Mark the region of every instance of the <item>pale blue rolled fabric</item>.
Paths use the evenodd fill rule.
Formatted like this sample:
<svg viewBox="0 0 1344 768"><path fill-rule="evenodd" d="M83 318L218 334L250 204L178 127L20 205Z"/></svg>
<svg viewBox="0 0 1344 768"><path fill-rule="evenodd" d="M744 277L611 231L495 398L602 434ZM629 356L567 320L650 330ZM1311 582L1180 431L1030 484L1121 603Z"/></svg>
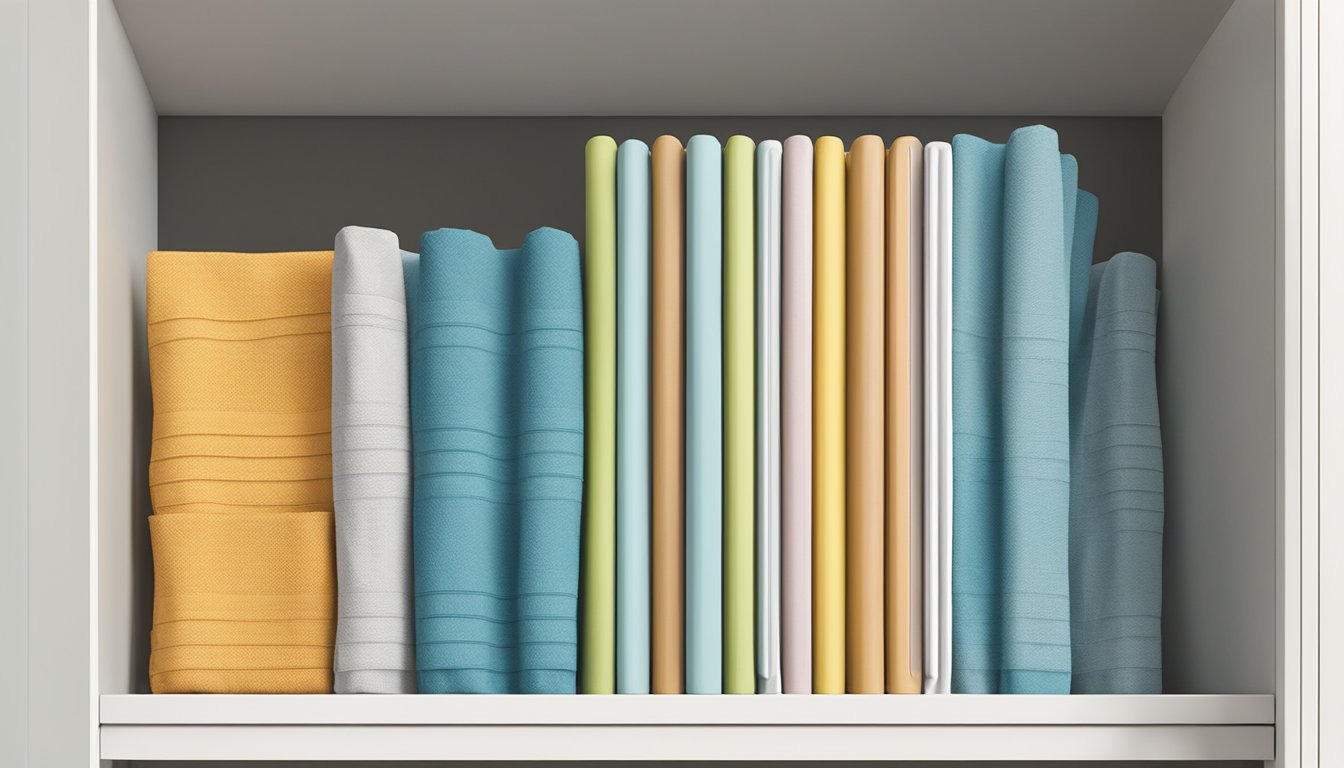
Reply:
<svg viewBox="0 0 1344 768"><path fill-rule="evenodd" d="M520 250L497 250L487 237L470 231L442 229L422 235L417 300L413 307L412 394L416 638L419 690L423 693L575 693L577 664L577 608L583 456L583 334L579 255L576 240L561 231L543 228L529 234Z"/></svg>
<svg viewBox="0 0 1344 768"><path fill-rule="evenodd" d="M1072 420L1072 471L1070 533L1073 693L1160 693L1162 689L1161 649L1162 563L1164 511L1163 469L1155 368L1157 306L1156 265L1149 257L1135 253L1118 253L1107 262L1091 267L1079 352L1071 379L1080 404Z"/></svg>
<svg viewBox="0 0 1344 768"><path fill-rule="evenodd" d="M953 289L953 611L952 690L961 693L1069 693L1071 672L1069 577L1069 374L1072 269L1078 202L1076 162L1059 153L1056 132L1041 125L1019 129L1002 145L963 135L954 138Z"/></svg>
<svg viewBox="0 0 1344 768"><path fill-rule="evenodd" d="M723 456L722 150L719 141L710 135L692 136L687 145L686 182L686 421L685 464L686 506L685 681L687 694L716 694L722 692Z"/></svg>
<svg viewBox="0 0 1344 768"><path fill-rule="evenodd" d="M650 692L651 617L650 528L651 503L650 348L650 150L644 142L629 139L620 145L617 155L617 285L616 560L616 693L645 694Z"/></svg>

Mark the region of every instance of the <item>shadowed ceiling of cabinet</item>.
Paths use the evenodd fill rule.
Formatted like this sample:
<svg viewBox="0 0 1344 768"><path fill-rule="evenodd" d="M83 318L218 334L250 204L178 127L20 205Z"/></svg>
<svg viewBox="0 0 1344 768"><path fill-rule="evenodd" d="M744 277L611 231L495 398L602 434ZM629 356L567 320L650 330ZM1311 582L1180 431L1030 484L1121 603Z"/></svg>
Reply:
<svg viewBox="0 0 1344 768"><path fill-rule="evenodd" d="M708 115L943 114L1158 115L1231 3L1227 0L690 0L447 0L115 0L160 115Z"/></svg>

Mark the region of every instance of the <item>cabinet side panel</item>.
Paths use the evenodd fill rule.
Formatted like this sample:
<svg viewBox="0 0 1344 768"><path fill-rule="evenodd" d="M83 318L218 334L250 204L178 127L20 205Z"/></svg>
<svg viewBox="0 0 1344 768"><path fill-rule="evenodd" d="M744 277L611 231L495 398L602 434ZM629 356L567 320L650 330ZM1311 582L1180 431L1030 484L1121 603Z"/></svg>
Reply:
<svg viewBox="0 0 1344 768"><path fill-rule="evenodd" d="M27 337L27 0L0 0L0 100L7 118L0 121L0 232L5 232L6 250L0 257L0 360L5 361L0 367L0 616L5 616L7 625L0 635L0 657L9 661L0 667L0 765L26 765L27 705L27 379L26 375Z"/></svg>
<svg viewBox="0 0 1344 768"><path fill-rule="evenodd" d="M41 0L28 6L28 247L27 251L28 535L28 745L30 766L88 766L96 756L96 660L93 653L93 489L96 479L92 473L94 390L92 308L97 299L92 289L95 107L93 96L94 21L89 0Z"/></svg>
<svg viewBox="0 0 1344 768"><path fill-rule="evenodd" d="M98 473L98 523L99 689L101 693L147 692L148 633L151 601L147 483L150 413L144 302L146 253L157 245L157 115L112 0L98 0L98 261L97 265Z"/></svg>
<svg viewBox="0 0 1344 768"><path fill-rule="evenodd" d="M1164 444L1167 505L1164 592L1164 685L1167 692L1258 693L1274 691L1276 415L1275 280L1275 4L1261 0L1236 1L1170 100L1163 118L1163 263L1159 317L1158 373Z"/></svg>
<svg viewBox="0 0 1344 768"><path fill-rule="evenodd" d="M1344 562L1339 555L1344 546L1344 472L1344 403L1337 395L1344 386L1344 264L1344 145L1339 140L1344 134L1344 5L1334 0L1320 0L1319 9L1319 219L1318 259L1320 274L1317 298L1320 314L1319 337L1319 500L1315 509L1304 505L1303 516L1317 516L1320 538L1314 542L1307 537L1308 521L1304 520L1304 546L1315 546L1315 560L1319 565L1317 606L1303 606L1304 618L1319 610L1317 636L1310 637L1310 624L1304 620L1304 655L1316 651L1318 667L1318 728L1312 728L1310 705L1304 704L1304 737L1318 733L1319 766L1344 764L1344 664L1341 642L1344 638L1344 604L1339 591L1344 582ZM1311 673L1312 659L1303 660L1304 677ZM1311 744L1303 746L1304 755L1311 755ZM1314 576L1304 567L1304 582ZM1304 193L1304 207L1311 202Z"/></svg>

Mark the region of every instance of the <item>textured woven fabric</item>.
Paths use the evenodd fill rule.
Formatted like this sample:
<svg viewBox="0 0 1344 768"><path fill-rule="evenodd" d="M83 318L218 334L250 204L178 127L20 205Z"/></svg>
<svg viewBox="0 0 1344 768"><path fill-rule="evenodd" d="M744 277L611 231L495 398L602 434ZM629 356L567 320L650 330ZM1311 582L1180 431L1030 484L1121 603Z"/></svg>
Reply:
<svg viewBox="0 0 1344 768"><path fill-rule="evenodd" d="M1070 691L1069 516L1069 359L1072 260L1077 202L1077 168L1071 157L1059 155L1056 132L1041 125L1016 130L1004 146L963 135L954 138L953 325L954 532L953 543L953 691L971 693L1066 693Z"/></svg>
<svg viewBox="0 0 1344 768"><path fill-rule="evenodd" d="M336 606L332 515L330 299L332 252L270 254L158 252L149 254L147 268L147 321L154 418L149 479L154 512L149 521L155 576L154 622L151 634L150 685L155 693L318 693L331 691Z"/></svg>
<svg viewBox="0 0 1344 768"><path fill-rule="evenodd" d="M1154 361L1157 305L1156 264L1145 255L1121 252L1105 263L1093 266L1072 386L1082 394L1073 422L1070 545L1073 693L1160 693L1162 688L1161 653L1162 562L1164 506L1162 452Z"/></svg>
<svg viewBox="0 0 1344 768"><path fill-rule="evenodd" d="M584 452L583 375L583 310L577 242L565 233L546 228L529 233L521 249L497 250L487 237L470 231L443 229L424 234L421 243L418 301L413 315L412 366L416 635L419 688L422 693L572 693L576 691L580 526Z"/></svg>
<svg viewBox="0 0 1344 768"><path fill-rule="evenodd" d="M333 685L337 693L410 693L415 691L411 538L411 471L407 318L402 261L397 236L390 231L348 226L336 235L332 280L332 460L335 509L338 612Z"/></svg>
<svg viewBox="0 0 1344 768"><path fill-rule="evenodd" d="M685 658L686 692L698 694L722 693L723 623L723 367L722 150L717 138L699 134L688 141L686 153L686 596L686 637Z"/></svg>
<svg viewBox="0 0 1344 768"><path fill-rule="evenodd" d="M645 142L627 139L618 149L617 162L617 431L616 489L617 533L616 693L650 693L650 522L651 506L650 378L650 151Z"/></svg>

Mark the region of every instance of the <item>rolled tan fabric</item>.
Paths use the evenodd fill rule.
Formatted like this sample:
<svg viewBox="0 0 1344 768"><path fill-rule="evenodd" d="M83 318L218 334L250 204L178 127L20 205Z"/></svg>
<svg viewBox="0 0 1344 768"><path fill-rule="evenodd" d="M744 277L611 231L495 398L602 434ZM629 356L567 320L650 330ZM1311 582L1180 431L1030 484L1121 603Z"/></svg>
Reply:
<svg viewBox="0 0 1344 768"><path fill-rule="evenodd" d="M683 657L684 393L683 325L684 265L683 208L684 150L679 140L672 136L662 136L653 143L652 152L652 397L652 693L659 694L683 693Z"/></svg>
<svg viewBox="0 0 1344 768"><path fill-rule="evenodd" d="M920 694L923 684L923 525L923 399L922 395L923 325L923 147L917 138L903 137L894 141L887 156L886 173L886 451L885 462L887 482L886 513L886 692Z"/></svg>
<svg viewBox="0 0 1344 768"><path fill-rule="evenodd" d="M879 137L870 135L856 138L847 157L846 234L846 476L846 690L851 693L884 693L884 500L884 329L885 322L884 217L884 144Z"/></svg>
<svg viewBox="0 0 1344 768"><path fill-rule="evenodd" d="M273 254L156 252L149 255L147 270L148 343L154 414L149 480L154 513L149 521L155 573L154 624L151 633L150 684L155 693L330 693L336 599L332 505L330 308L332 251Z"/></svg>

